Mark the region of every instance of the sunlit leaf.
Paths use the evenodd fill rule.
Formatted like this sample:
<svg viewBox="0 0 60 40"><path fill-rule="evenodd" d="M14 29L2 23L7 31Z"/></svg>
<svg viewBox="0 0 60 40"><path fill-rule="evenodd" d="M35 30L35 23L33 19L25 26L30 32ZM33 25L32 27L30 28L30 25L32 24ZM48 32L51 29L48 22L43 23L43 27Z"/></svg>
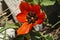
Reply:
<svg viewBox="0 0 60 40"><path fill-rule="evenodd" d="M40 5L48 6L56 4L55 3L55 1L47 0L43 0Z"/></svg>
<svg viewBox="0 0 60 40"><path fill-rule="evenodd" d="M5 26L5 27L12 28L18 28L18 26L17 26L13 23L9 23L7 22Z"/></svg>
<svg viewBox="0 0 60 40"><path fill-rule="evenodd" d="M39 0L33 0L33 4L38 4Z"/></svg>

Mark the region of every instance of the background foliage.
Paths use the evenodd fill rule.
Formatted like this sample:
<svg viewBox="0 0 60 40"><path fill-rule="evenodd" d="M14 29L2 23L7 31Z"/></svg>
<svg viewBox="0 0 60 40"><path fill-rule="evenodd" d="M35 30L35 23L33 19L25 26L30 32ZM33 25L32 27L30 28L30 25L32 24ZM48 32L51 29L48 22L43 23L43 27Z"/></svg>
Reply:
<svg viewBox="0 0 60 40"><path fill-rule="evenodd" d="M45 22L45 24L43 24L44 27L43 29L43 32L38 31L38 32L34 30L34 27L33 30L29 33L25 35L20 35L20 36L18 36L16 35L16 37L15 38L12 38L12 40L55 40L55 38L54 37L55 35L54 34L55 34L56 30L59 30L58 28L60 28L60 19L59 19L60 17L58 18L58 15L60 15L59 13L60 13L59 9L60 10L60 0L23 0L30 3L30 4L39 4L44 12L46 12L47 18L46 21L44 21ZM8 17L5 18L5 25L4 25L4 28L0 29L0 32L3 32L5 30L10 28L14 28L16 30L20 24L19 23L16 23L15 22L11 24L11 23L8 22ZM52 24L52 26L49 26L47 27L46 25L48 24ZM60 37L57 36L58 37L57 40L59 40L60 39ZM7 40L5 39L6 37L4 37L4 40ZM48 19L48 23L47 23L47 19ZM60 32L60 31L57 32L57 33ZM45 31L44 29L46 29ZM14 19L12 18L12 19ZM53 22L53 21L55 21ZM44 32L46 32L44 33ZM57 15L57 16L56 15ZM46 27L46 28L45 28ZM54 31L55 30L55 31ZM57 34L58 35L58 34ZM60 35L60 34L59 34Z"/></svg>

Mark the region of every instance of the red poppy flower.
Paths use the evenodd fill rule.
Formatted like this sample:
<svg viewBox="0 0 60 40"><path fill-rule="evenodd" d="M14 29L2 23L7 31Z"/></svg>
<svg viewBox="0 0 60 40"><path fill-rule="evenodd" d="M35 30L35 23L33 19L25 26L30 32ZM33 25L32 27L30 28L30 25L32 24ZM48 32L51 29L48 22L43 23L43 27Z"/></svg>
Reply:
<svg viewBox="0 0 60 40"><path fill-rule="evenodd" d="M42 12L41 13L40 6L35 4L36 5L32 5L26 2L21 2L20 6L18 7L21 9L21 13L19 13L16 17L18 21L23 23L21 27L19 29L18 27L17 34L18 35L20 35L29 33L29 32L32 28L34 26L37 24L39 24L43 23L43 22L45 18L45 14L46 13Z"/></svg>

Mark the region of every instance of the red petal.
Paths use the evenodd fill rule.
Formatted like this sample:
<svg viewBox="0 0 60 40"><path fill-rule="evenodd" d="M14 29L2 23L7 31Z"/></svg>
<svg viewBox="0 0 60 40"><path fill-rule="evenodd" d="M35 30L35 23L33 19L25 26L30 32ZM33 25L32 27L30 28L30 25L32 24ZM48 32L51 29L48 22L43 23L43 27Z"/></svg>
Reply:
<svg viewBox="0 0 60 40"><path fill-rule="evenodd" d="M39 24L43 23L43 20L39 19L32 25L35 26L37 24Z"/></svg>
<svg viewBox="0 0 60 40"><path fill-rule="evenodd" d="M38 24L44 23L43 22L45 18L45 13L43 11L42 14L41 12L39 16L38 14L38 22L37 20Z"/></svg>
<svg viewBox="0 0 60 40"><path fill-rule="evenodd" d="M30 29L31 31L32 25L33 24L28 24L26 21L17 31L17 35L21 35L29 33Z"/></svg>
<svg viewBox="0 0 60 40"><path fill-rule="evenodd" d="M40 12L40 17L43 21L45 18L45 13L43 12L41 14Z"/></svg>
<svg viewBox="0 0 60 40"><path fill-rule="evenodd" d="M43 23L44 20L40 19L36 22L39 24Z"/></svg>
<svg viewBox="0 0 60 40"><path fill-rule="evenodd" d="M21 5L20 3L19 7L21 10L22 11L27 10L28 11L32 10L32 6L26 2L21 2Z"/></svg>
<svg viewBox="0 0 60 40"><path fill-rule="evenodd" d="M18 14L16 17L19 22L26 22L26 15L29 13L26 11L23 12Z"/></svg>
<svg viewBox="0 0 60 40"><path fill-rule="evenodd" d="M45 13L43 12L39 13L37 13L38 18L41 19L45 19Z"/></svg>
<svg viewBox="0 0 60 40"><path fill-rule="evenodd" d="M34 11L38 13L40 13L40 6L38 5L34 5L33 8Z"/></svg>
<svg viewBox="0 0 60 40"><path fill-rule="evenodd" d="M37 13L38 19L33 25L36 26L34 25L39 24L43 23L43 22L45 18L45 13L43 12L41 13Z"/></svg>

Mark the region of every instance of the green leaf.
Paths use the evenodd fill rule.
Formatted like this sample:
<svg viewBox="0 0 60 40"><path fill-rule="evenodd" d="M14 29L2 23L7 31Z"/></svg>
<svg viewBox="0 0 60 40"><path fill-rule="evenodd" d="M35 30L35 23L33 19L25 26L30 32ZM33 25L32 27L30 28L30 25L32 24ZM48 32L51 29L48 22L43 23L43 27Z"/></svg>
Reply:
<svg viewBox="0 0 60 40"><path fill-rule="evenodd" d="M40 40L40 37L42 37L40 33L38 32L34 32L32 31L30 32L31 40Z"/></svg>
<svg viewBox="0 0 60 40"><path fill-rule="evenodd" d="M36 36L40 37L38 33L32 32L31 32L30 36L31 34L31 40L38 40L40 39L36 38Z"/></svg>
<svg viewBox="0 0 60 40"><path fill-rule="evenodd" d="M23 36L26 37L27 40L31 39L31 37L29 33Z"/></svg>
<svg viewBox="0 0 60 40"><path fill-rule="evenodd" d="M42 35L38 32L34 32L32 31L29 33L33 36L40 36Z"/></svg>
<svg viewBox="0 0 60 40"><path fill-rule="evenodd" d="M24 39L23 35L19 35L21 36L17 36L12 40L24 40Z"/></svg>
<svg viewBox="0 0 60 40"><path fill-rule="evenodd" d="M5 27L10 28L18 28L18 26L13 23L9 23L7 22L5 26Z"/></svg>
<svg viewBox="0 0 60 40"><path fill-rule="evenodd" d="M53 40L52 36L48 35L47 37L46 35L46 40Z"/></svg>
<svg viewBox="0 0 60 40"><path fill-rule="evenodd" d="M33 0L33 4L38 4L39 0Z"/></svg>
<svg viewBox="0 0 60 40"><path fill-rule="evenodd" d="M32 2L34 0L23 0L27 2Z"/></svg>
<svg viewBox="0 0 60 40"><path fill-rule="evenodd" d="M40 5L48 6L56 4L55 3L55 1L47 0L43 0Z"/></svg>
<svg viewBox="0 0 60 40"><path fill-rule="evenodd" d="M60 4L60 0L57 0L59 4Z"/></svg>
<svg viewBox="0 0 60 40"><path fill-rule="evenodd" d="M0 28L0 32L2 32L7 29L12 28L18 28L18 26L16 26L13 22L12 24L7 22L6 22L5 26L1 29Z"/></svg>

